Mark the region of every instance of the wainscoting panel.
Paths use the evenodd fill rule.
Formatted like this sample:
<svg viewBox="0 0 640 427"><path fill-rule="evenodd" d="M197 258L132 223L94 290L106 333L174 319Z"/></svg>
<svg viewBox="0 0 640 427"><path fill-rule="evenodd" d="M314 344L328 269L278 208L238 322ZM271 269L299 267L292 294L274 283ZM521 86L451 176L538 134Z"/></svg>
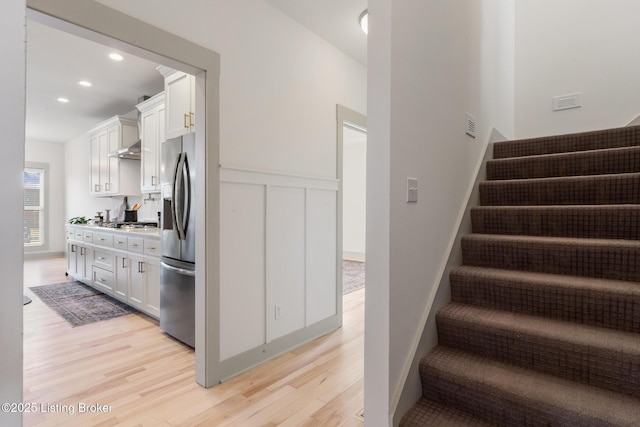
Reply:
<svg viewBox="0 0 640 427"><path fill-rule="evenodd" d="M265 187L261 185L233 183L223 183L221 187L220 235L221 239L220 269L221 273L220 298L221 303L220 312L220 356L222 360L261 345L265 342L265 247Z"/></svg>
<svg viewBox="0 0 640 427"><path fill-rule="evenodd" d="M336 235L335 231L336 225L337 193L333 191L309 189L307 193L308 197L307 204L308 231L307 296L307 313L306 326L326 318L337 314L337 293L336 280L337 270Z"/></svg>
<svg viewBox="0 0 640 427"><path fill-rule="evenodd" d="M259 354L269 355L270 346L275 344L273 350L282 348L284 343L303 343L325 328L327 332L342 323L338 321L337 244L336 238L338 181L332 179L308 177L221 167L220 171L221 183L221 335L220 350L221 360L238 361L256 360Z"/></svg>
<svg viewBox="0 0 640 427"><path fill-rule="evenodd" d="M305 248L306 244L305 229L306 196L305 189L297 188L272 186L268 188L267 247L267 342L305 327Z"/></svg>

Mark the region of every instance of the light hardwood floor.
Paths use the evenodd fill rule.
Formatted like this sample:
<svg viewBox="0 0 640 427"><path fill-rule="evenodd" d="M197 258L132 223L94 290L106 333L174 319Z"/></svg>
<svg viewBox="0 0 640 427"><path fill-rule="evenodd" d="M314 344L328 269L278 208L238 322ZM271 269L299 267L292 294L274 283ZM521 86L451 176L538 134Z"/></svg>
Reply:
<svg viewBox="0 0 640 427"><path fill-rule="evenodd" d="M28 286L65 281L65 263L63 258L25 261L25 294L34 300L24 307L24 402L32 405L36 412L24 414L24 426L228 426L362 426L363 390L364 289L344 295L344 320L342 328L210 389L199 387L194 380L194 352L168 337L159 330L157 322L143 314L133 314L110 320L73 328L46 306L28 290ZM109 413L79 412L80 404L109 406Z"/></svg>

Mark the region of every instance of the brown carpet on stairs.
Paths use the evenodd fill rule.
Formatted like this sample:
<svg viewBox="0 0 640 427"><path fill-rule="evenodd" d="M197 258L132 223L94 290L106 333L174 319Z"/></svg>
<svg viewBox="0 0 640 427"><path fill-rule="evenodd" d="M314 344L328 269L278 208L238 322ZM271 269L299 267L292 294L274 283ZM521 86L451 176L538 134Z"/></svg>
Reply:
<svg viewBox="0 0 640 427"><path fill-rule="evenodd" d="M487 163L488 180L480 184L481 206L472 209L473 233L462 238L463 265L450 274L452 302L441 309L436 316L439 344L422 358L420 368L423 396L401 420L401 426L640 426L640 127L624 128L497 143L494 147L494 159Z"/></svg>

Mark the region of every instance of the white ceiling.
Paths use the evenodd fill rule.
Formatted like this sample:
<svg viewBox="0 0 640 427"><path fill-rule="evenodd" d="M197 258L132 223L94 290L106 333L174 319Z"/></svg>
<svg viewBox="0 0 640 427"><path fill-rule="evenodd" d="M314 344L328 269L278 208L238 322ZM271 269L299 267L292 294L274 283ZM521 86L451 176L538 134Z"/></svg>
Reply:
<svg viewBox="0 0 640 427"><path fill-rule="evenodd" d="M143 95L151 96L163 90L163 78L155 68L157 64L123 53L124 61L115 62L108 58L111 48L75 36L28 19L27 24L27 72L26 139L56 142L67 142L85 133L101 121L118 114L122 115L134 110L138 98ZM359 27L358 18L367 5L367 0L266 0L266 1L366 66L366 37ZM89 80L94 85L88 89L77 84L81 80ZM70 102L66 104L58 103L57 97L69 98Z"/></svg>
<svg viewBox="0 0 640 427"><path fill-rule="evenodd" d="M361 63L366 65L367 38L359 26L359 18L363 11L367 9L368 1L364 0L265 0L269 3L294 19L307 28L316 33L341 50Z"/></svg>

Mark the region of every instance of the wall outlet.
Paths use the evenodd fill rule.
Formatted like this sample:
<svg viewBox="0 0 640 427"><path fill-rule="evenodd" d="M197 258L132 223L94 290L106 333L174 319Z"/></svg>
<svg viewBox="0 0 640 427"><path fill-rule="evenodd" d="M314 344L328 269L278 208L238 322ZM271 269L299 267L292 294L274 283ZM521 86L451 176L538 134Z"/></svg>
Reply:
<svg viewBox="0 0 640 427"><path fill-rule="evenodd" d="M278 304L275 306L274 314L275 320L278 320L282 318L282 305Z"/></svg>

